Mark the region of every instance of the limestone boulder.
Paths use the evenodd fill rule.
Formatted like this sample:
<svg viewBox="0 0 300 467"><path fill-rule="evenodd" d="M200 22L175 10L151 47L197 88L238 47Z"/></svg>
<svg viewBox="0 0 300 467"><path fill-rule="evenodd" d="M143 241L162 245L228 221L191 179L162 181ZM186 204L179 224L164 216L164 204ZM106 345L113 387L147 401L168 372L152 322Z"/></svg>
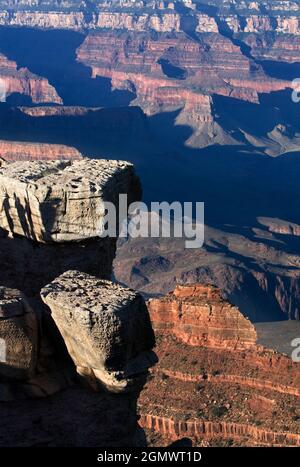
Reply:
<svg viewBox="0 0 300 467"><path fill-rule="evenodd" d="M128 194L128 203L139 200L141 192L139 180L135 174L133 165L127 162L107 160L86 159L71 161L29 161L17 162L0 167L0 227L12 234L16 234L40 242L58 242L81 241L102 236L105 220L105 201L115 204L118 213L119 201L119 194Z"/></svg>
<svg viewBox="0 0 300 467"><path fill-rule="evenodd" d="M113 283L109 281L101 280L89 275L75 271L68 271L41 290L41 296L43 300L50 309L54 320L60 332L63 337L69 353L77 368L78 373L96 387L100 385L113 392L121 392L135 389L144 383L148 368L156 361L152 351L155 341L147 308L141 295L132 290Z"/></svg>
<svg viewBox="0 0 300 467"><path fill-rule="evenodd" d="M34 374L37 360L38 330L38 324L37 317L24 294L17 290L7 288L0 286L0 380L14 379L21 380L29 378Z"/></svg>

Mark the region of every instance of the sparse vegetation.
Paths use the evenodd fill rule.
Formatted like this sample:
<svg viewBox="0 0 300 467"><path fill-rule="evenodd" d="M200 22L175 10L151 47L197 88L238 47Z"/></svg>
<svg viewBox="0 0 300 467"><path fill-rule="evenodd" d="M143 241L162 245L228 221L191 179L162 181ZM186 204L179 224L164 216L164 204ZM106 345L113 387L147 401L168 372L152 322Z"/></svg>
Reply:
<svg viewBox="0 0 300 467"><path fill-rule="evenodd" d="M227 412L229 410L224 406L214 406L210 408L209 412L212 417L219 418L223 417Z"/></svg>

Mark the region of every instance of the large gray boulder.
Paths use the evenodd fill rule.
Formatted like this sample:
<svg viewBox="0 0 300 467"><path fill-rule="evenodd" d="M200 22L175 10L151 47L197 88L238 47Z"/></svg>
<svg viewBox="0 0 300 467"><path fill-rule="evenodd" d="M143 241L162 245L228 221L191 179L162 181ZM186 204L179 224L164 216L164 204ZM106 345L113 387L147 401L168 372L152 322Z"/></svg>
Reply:
<svg viewBox="0 0 300 467"><path fill-rule="evenodd" d="M140 185L134 171L133 165L127 162L108 160L85 159L76 161L43 161L17 162L0 167L0 227L12 234L16 234L40 242L58 242L81 241L101 236L103 231L105 210L104 202L113 202L118 211L119 194L129 194L129 202L140 200Z"/></svg>
<svg viewBox="0 0 300 467"><path fill-rule="evenodd" d="M78 373L96 387L100 385L113 392L121 392L135 389L143 383L148 369L154 362L154 355L151 350L155 342L147 307L141 295L132 290L113 283L109 281L101 280L89 275L75 271L68 271L46 286L41 293L41 297L51 310L52 316L66 344L68 351L76 366Z"/></svg>

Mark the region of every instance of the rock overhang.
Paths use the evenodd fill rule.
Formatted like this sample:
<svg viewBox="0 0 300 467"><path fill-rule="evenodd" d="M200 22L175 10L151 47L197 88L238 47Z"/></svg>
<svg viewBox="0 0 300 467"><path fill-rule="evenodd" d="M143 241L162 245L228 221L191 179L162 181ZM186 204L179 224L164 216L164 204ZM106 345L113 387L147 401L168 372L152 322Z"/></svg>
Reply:
<svg viewBox="0 0 300 467"><path fill-rule="evenodd" d="M141 190L139 180L131 163L123 161L84 159L74 161L44 161L16 162L0 167L0 227L14 235L20 235L33 240L45 243L57 242L82 241L87 239L101 237L104 228L105 202L114 203L118 215L119 195L124 194L128 196L128 202L137 201L141 198Z"/></svg>

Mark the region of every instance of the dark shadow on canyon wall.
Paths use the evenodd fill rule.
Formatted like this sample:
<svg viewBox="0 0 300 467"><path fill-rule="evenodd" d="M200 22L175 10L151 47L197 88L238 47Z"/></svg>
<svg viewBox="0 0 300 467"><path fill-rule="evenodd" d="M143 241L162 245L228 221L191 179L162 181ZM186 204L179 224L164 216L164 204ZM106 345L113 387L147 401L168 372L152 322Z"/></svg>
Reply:
<svg viewBox="0 0 300 467"><path fill-rule="evenodd" d="M31 72L48 79L62 99L65 105L100 106L127 106L135 96L131 92L112 90L110 79L98 77L92 80L91 69L76 61L76 50L85 39L85 35L77 32L61 30L49 30L44 31L27 28L12 28L0 27L0 52L17 63L18 67L27 67Z"/></svg>
<svg viewBox="0 0 300 467"><path fill-rule="evenodd" d="M247 131L259 138L267 138L274 125L284 125L288 131L298 132L300 107L293 103L286 92L260 96L261 105L249 104L232 99L214 96L214 120L228 132L233 132L237 145L216 145L203 149L188 147L187 142L194 131L188 125L177 125L176 120L180 111L166 112L148 117L137 107L124 107L87 110L83 115L63 116L33 117L7 103L0 104L0 139L64 144L76 147L85 155L100 158L127 159L133 162L142 180L145 201L205 201L206 224L217 228L225 234L240 233L250 240L255 240L252 227L260 227L256 217L270 217L300 223L299 205L300 201L299 177L300 169L300 152L291 152L275 158L263 154L264 147L256 148L245 139L243 131ZM264 312L259 320L284 318L277 306L270 306L270 300L258 290L250 274L242 293L233 297L233 302L247 312L243 299L246 290L252 290L256 305ZM300 237L276 234L275 239L260 238L259 243L293 254L300 252ZM214 243L211 252L243 265L250 270L260 272L249 257L229 251L223 244ZM288 282L285 288L290 289Z"/></svg>
<svg viewBox="0 0 300 467"><path fill-rule="evenodd" d="M263 61L257 61L263 68L265 72L270 76L278 79L291 80L296 78L300 78L300 63L298 62L291 63L272 61L265 60Z"/></svg>
<svg viewBox="0 0 300 467"><path fill-rule="evenodd" d="M265 155L248 144L229 146L216 145L203 149L194 149L185 145L193 130L186 125L174 125L178 112L162 113L148 118L138 107L128 107L93 110L78 116L58 116L32 117L5 104L0 104L0 139L64 144L74 146L86 155L95 157L128 159L135 163L142 180L144 191L144 198L147 202L163 200L170 201L205 201L207 221L212 225L230 224L243 228L247 225L255 225L257 216L270 217L278 217L289 221L300 222L300 216L297 207L300 200L300 193L298 177L300 166L300 153L293 152L274 158ZM267 110L263 113L262 106L236 103L231 99L229 111L246 127L252 125L251 131L264 136L276 122L281 121L276 111ZM230 128L231 123L227 115L225 102L221 99L218 110L220 122ZM290 113L290 118L296 118L298 107L294 116Z"/></svg>

